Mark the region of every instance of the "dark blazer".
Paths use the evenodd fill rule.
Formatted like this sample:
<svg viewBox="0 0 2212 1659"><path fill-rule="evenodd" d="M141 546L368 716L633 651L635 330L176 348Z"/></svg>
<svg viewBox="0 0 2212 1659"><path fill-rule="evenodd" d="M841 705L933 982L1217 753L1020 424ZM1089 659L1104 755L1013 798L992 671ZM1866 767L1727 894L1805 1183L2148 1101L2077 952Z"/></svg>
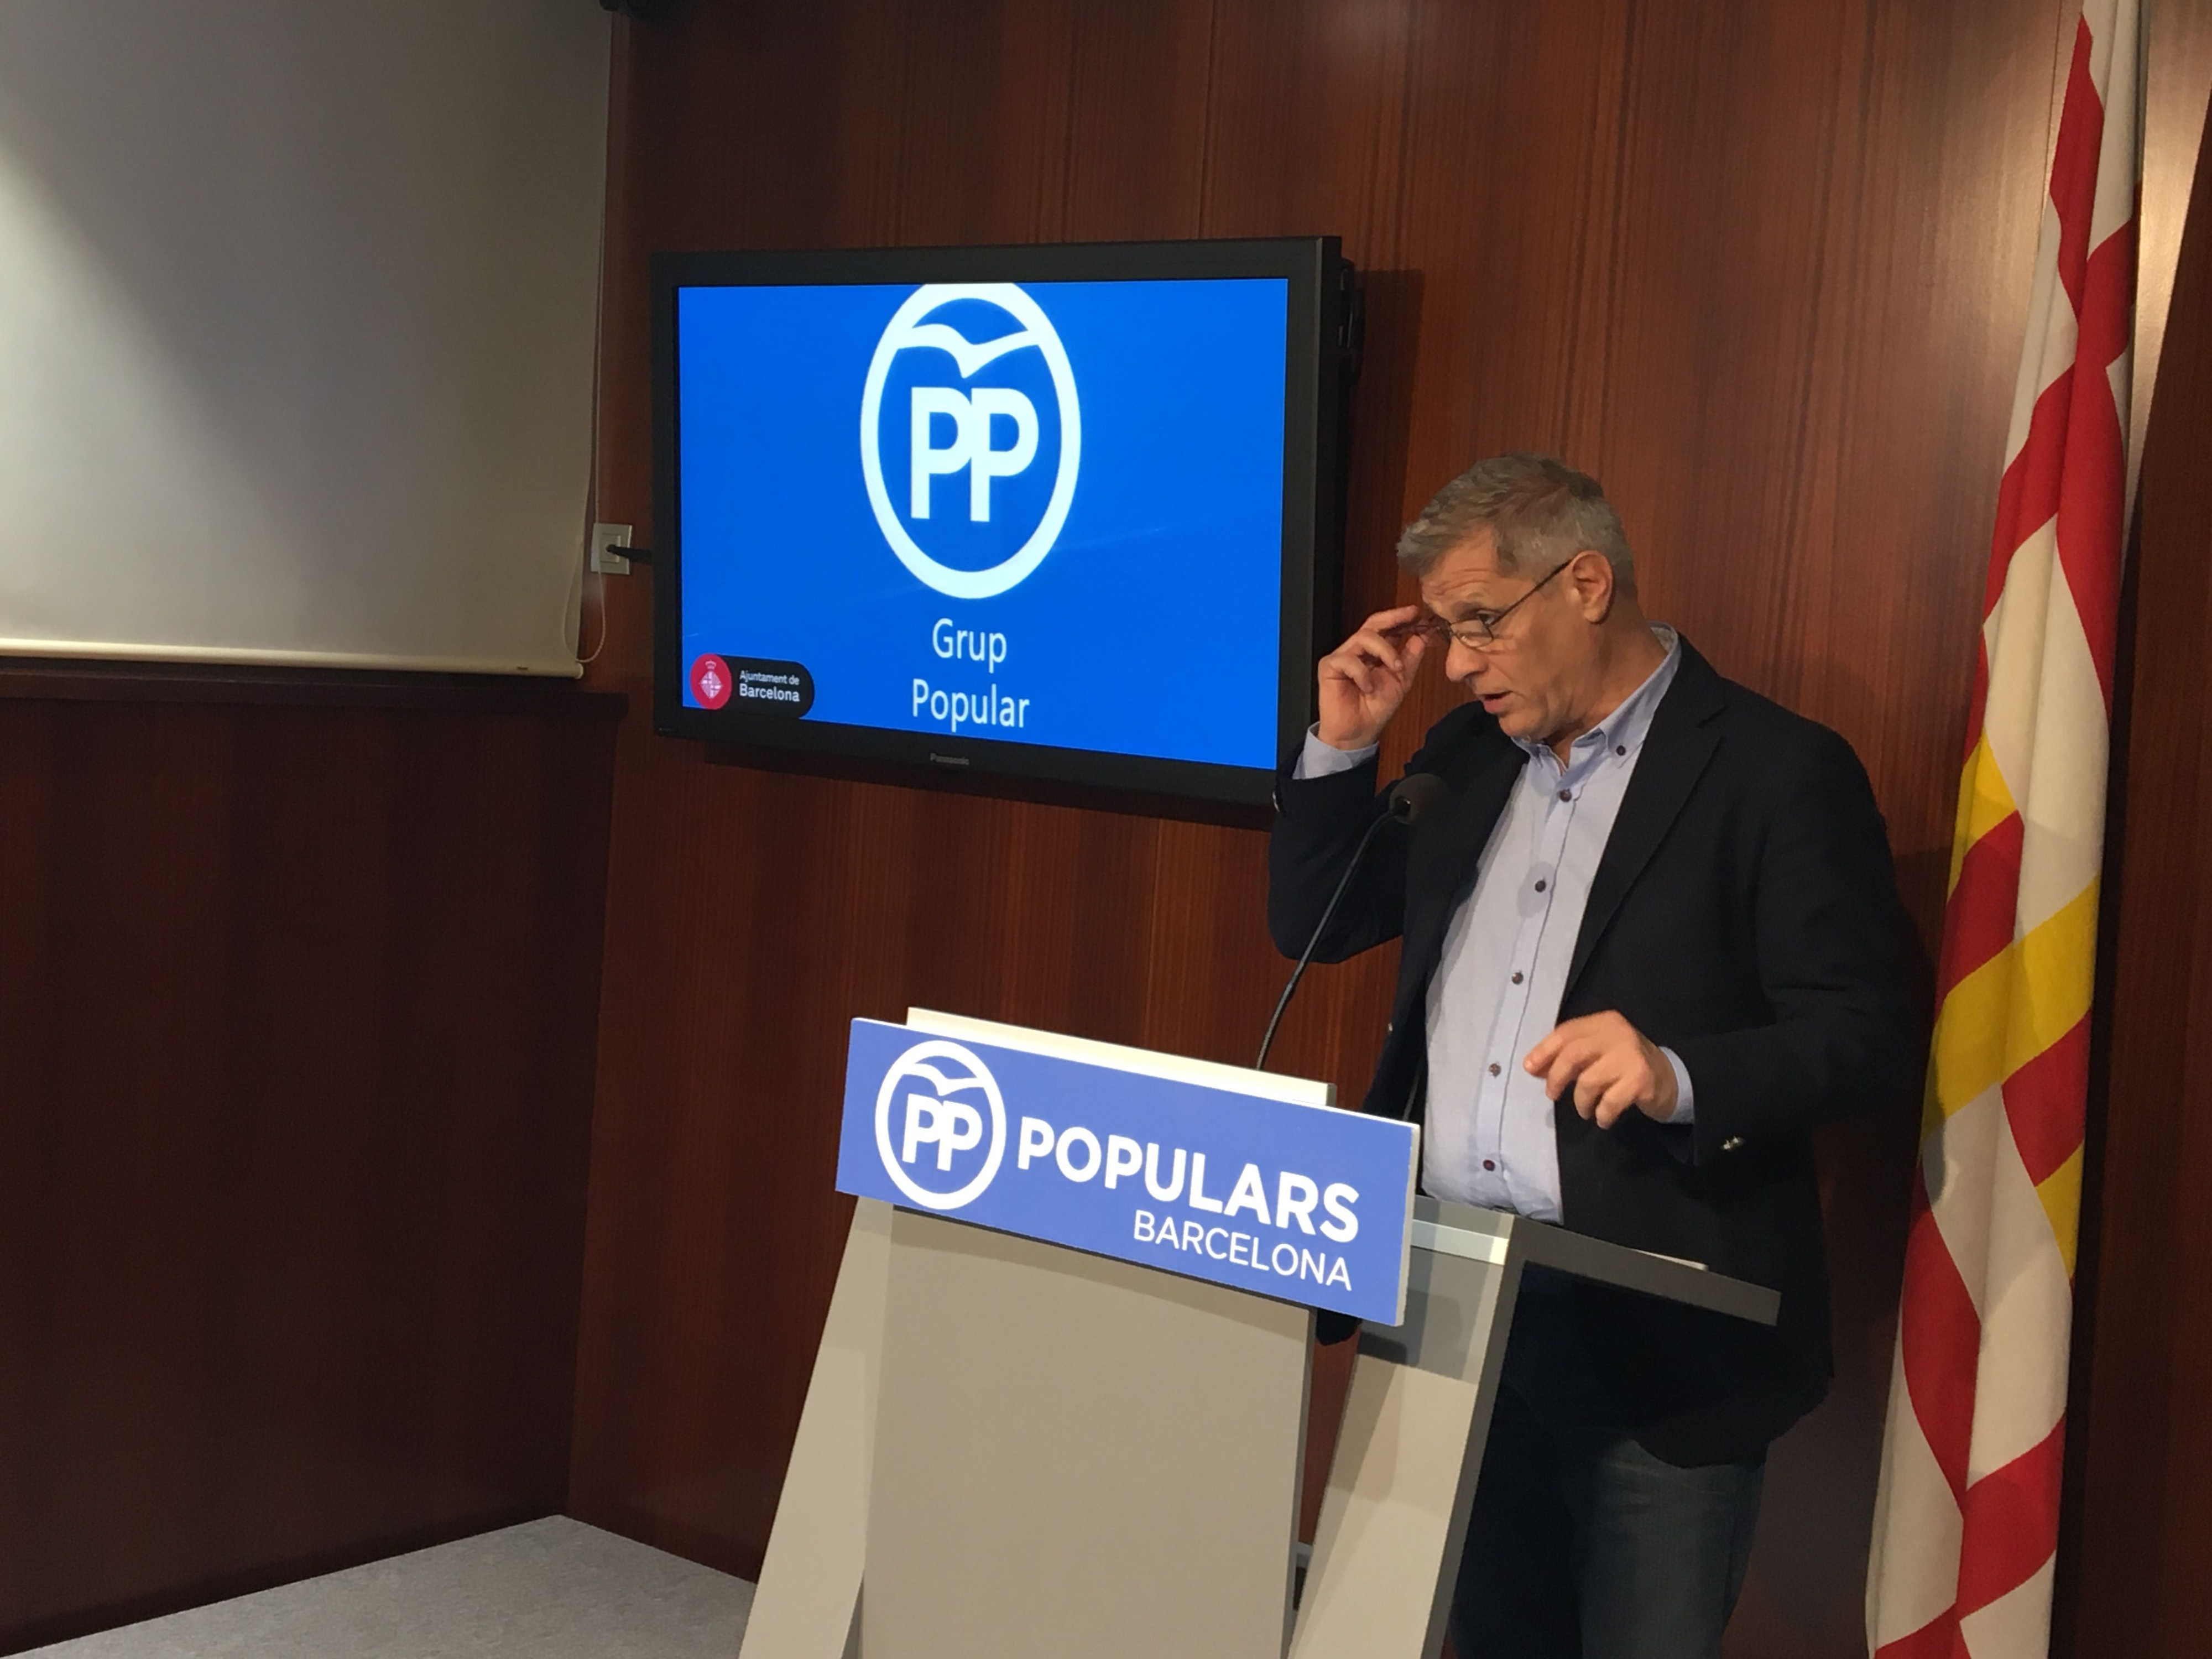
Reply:
<svg viewBox="0 0 2212 1659"><path fill-rule="evenodd" d="M1696 1261L1783 1293L1775 1329L1580 1283L1573 1290L1595 1367L1632 1433L1651 1453L1680 1465L1748 1461L1821 1397L1832 1371L1827 1291L1811 1133L1820 1124L1893 1102L1917 1085L1919 1021L1905 965L1905 933L1884 826L1863 769L1843 738L1719 676L1685 641L1677 678L1659 705L1592 884L1559 1015L1563 1019L1613 1009L1682 1059L1695 1090L1694 1126L1663 1126L1633 1110L1604 1131L1564 1103L1555 1110L1564 1221L1572 1230ZM1315 955L1334 962L1403 935L1391 1025L1364 1109L1420 1120L1425 1097L1426 996L1451 914L1472 889L1480 860L1527 757L1474 703L1439 719L1407 769L1444 778L1450 793L1410 830L1383 828ZM1282 778L1270 852L1269 925L1285 955L1302 951L1359 836L1382 807L1374 761L1322 779Z"/></svg>

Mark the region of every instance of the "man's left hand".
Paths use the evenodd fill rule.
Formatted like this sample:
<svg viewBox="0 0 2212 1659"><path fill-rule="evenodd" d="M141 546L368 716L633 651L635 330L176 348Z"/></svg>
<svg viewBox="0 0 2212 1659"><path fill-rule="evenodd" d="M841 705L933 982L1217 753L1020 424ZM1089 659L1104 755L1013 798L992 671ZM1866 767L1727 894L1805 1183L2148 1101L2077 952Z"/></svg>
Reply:
<svg viewBox="0 0 2212 1659"><path fill-rule="evenodd" d="M1609 1012L1564 1021L1531 1050L1523 1061L1527 1072L1544 1079L1547 1096L1555 1103L1571 1090L1577 1114L1608 1130L1632 1107L1662 1123L1671 1118L1677 1107L1677 1085L1674 1067L1661 1050L1618 1012Z"/></svg>

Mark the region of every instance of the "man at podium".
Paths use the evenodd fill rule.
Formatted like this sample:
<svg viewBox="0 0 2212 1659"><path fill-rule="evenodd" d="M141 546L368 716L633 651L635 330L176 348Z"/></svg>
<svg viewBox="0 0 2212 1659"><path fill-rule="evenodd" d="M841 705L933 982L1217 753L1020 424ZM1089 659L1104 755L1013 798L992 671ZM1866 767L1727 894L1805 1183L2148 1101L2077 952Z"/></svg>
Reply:
<svg viewBox="0 0 2212 1659"><path fill-rule="evenodd" d="M1422 603L1377 613L1319 665L1319 720L1281 784L1271 851L1269 926L1279 949L1335 962L1398 937L1404 941L1389 1030L1364 1109L1423 1124L1422 1186L1437 1198L1510 1211L1775 1288L1782 1298L1773 1329L1531 1269L1516 1314L1449 1623L1459 1659L1707 1659L1717 1653L1747 1565L1768 1444L1824 1395L1832 1368L1811 1131L1913 1087L1917 1035L1887 834L1862 766L1843 738L1721 677L1686 640L1642 614L1629 543L1596 482L1550 458L1509 454L1478 463L1443 488L1399 543ZM1434 652L1469 701L1433 724L1406 770L1442 780L1443 794L1409 829L1383 825L1355 866L1354 854L1381 814L1376 752L1421 663Z"/></svg>

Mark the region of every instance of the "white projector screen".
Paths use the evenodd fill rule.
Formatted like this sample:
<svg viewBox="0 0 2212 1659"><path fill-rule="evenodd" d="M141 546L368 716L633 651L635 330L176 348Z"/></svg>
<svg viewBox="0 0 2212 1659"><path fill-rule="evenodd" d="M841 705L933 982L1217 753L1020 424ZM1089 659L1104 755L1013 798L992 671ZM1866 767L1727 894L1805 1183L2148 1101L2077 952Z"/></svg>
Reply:
<svg viewBox="0 0 2212 1659"><path fill-rule="evenodd" d="M587 482L599 255L603 216L610 18L592 0L14 0L0 4L0 653L573 675Z"/></svg>

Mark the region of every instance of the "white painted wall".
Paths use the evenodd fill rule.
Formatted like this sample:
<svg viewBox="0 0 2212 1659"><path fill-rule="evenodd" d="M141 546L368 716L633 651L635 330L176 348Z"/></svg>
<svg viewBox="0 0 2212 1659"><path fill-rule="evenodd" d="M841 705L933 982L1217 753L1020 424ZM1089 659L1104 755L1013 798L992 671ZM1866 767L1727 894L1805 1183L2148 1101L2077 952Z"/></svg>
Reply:
<svg viewBox="0 0 2212 1659"><path fill-rule="evenodd" d="M572 674L589 455L594 314L604 195L609 17L588 0L0 0L0 652Z"/></svg>

